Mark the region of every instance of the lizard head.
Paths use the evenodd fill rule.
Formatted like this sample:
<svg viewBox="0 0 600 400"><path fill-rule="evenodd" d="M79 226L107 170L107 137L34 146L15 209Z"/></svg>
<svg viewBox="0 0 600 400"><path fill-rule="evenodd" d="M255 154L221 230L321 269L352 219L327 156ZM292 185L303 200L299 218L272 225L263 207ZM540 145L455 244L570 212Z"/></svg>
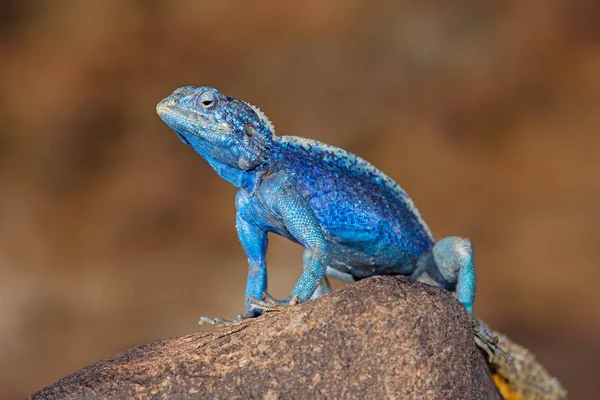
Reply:
<svg viewBox="0 0 600 400"><path fill-rule="evenodd" d="M156 108L159 116L167 125L177 133L180 139L208 161L214 167L250 171L268 162L269 151L274 135L273 126L260 110L244 102L223 94L216 89L209 87L200 87L186 86L176 90L169 96L159 102Z"/></svg>

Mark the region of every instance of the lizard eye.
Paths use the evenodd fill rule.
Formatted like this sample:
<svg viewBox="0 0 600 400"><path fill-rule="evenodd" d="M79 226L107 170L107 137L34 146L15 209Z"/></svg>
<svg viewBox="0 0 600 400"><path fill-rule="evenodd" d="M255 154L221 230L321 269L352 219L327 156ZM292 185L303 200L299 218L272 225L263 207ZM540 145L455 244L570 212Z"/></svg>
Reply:
<svg viewBox="0 0 600 400"><path fill-rule="evenodd" d="M217 97L214 92L210 91L207 91L203 92L198 96L197 101L203 108L207 109L211 109L215 107L217 103Z"/></svg>

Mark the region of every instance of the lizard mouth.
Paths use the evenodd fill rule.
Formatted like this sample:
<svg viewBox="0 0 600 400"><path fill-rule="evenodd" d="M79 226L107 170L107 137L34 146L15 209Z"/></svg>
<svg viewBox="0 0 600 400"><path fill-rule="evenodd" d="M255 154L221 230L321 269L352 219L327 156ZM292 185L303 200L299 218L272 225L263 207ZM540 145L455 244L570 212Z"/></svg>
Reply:
<svg viewBox="0 0 600 400"><path fill-rule="evenodd" d="M190 143L186 137L178 132L176 132L180 140L186 145L190 147L192 147L191 143Z"/></svg>
<svg viewBox="0 0 600 400"><path fill-rule="evenodd" d="M181 131L197 135L191 127L196 123L198 123L198 118L199 116L182 110L175 107L169 102L169 98L163 100L158 104L156 109L159 116L169 127L175 131L182 142L190 147L191 145L185 134L180 133Z"/></svg>
<svg viewBox="0 0 600 400"><path fill-rule="evenodd" d="M215 125L213 120L198 112L187 110L173 106L168 102L169 98L162 100L158 105L156 109L159 116L170 128L177 132L184 143L188 144L187 140L184 140L179 132L182 131L205 139L210 135L205 132L205 127L211 127L210 131L215 133L226 134L230 132L227 128L221 125Z"/></svg>

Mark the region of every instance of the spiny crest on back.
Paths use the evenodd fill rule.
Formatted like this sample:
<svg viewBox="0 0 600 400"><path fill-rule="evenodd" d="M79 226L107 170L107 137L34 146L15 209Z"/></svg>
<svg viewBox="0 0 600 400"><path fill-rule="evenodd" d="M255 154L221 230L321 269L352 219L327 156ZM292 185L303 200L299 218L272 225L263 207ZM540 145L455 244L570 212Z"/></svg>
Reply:
<svg viewBox="0 0 600 400"><path fill-rule="evenodd" d="M273 124L272 123L265 114L264 112L263 112L257 107L253 105L246 102L243 103L247 104L256 113L261 120L267 127L273 135L274 138L275 136L275 129Z"/></svg>

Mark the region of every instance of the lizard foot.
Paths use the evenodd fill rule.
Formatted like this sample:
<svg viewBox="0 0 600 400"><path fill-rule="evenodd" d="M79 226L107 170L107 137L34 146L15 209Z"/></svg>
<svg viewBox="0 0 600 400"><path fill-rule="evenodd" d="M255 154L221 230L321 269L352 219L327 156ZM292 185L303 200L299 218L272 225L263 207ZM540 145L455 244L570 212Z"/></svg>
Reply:
<svg viewBox="0 0 600 400"><path fill-rule="evenodd" d="M245 315L240 314L233 319L232 320L228 320L220 317L214 318L203 316L199 318L198 323L199 325L208 324L215 326L227 326L235 324L242 321L246 319L252 318L251 316Z"/></svg>
<svg viewBox="0 0 600 400"><path fill-rule="evenodd" d="M251 310L261 310L265 312L281 311L290 306L298 305L299 301L299 296L296 294L287 299L283 300L278 300L274 299L271 295L266 292L263 293L264 300L254 297L250 297L248 301Z"/></svg>
<svg viewBox="0 0 600 400"><path fill-rule="evenodd" d="M493 334L489 327L477 318L473 318L473 329L474 331L476 344L488 354L488 362L493 365L512 365L512 357L498 345L498 337Z"/></svg>

